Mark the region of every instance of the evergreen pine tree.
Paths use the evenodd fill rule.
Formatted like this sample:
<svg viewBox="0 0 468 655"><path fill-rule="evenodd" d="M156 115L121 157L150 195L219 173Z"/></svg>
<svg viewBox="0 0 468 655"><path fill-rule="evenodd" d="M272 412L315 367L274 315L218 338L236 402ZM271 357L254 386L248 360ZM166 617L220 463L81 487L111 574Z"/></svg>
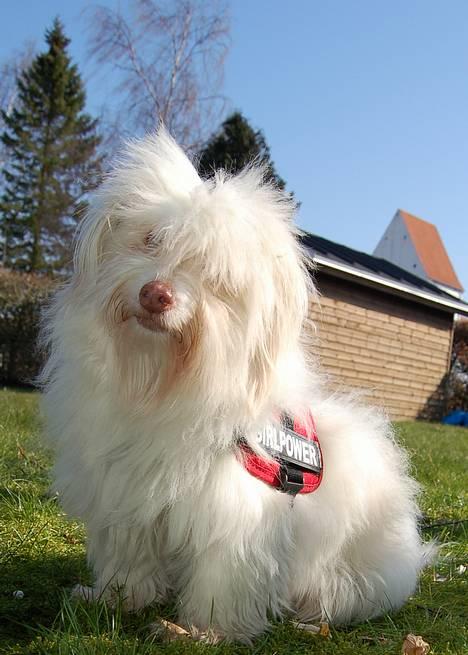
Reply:
<svg viewBox="0 0 468 655"><path fill-rule="evenodd" d="M199 170L202 176L208 176L221 167L231 173L236 173L254 160L266 167L266 177L281 189L285 188L285 182L278 174L271 158L270 151L262 131L253 129L245 117L239 112L234 112L223 122L219 131L213 135L199 155Z"/></svg>
<svg viewBox="0 0 468 655"><path fill-rule="evenodd" d="M65 35L61 21L57 18L46 34L47 51L38 55L18 79L18 95L15 109L8 115L2 114L6 128L1 137L8 155L8 161L3 171L4 181L4 193L0 203L0 224L3 248L2 262L9 267L30 271L64 270L70 261L70 245L80 206L85 200L86 194L96 183L100 172L101 158L95 153L101 139L97 134L97 122L84 112L85 93L78 69L71 61L67 48L70 41Z"/></svg>

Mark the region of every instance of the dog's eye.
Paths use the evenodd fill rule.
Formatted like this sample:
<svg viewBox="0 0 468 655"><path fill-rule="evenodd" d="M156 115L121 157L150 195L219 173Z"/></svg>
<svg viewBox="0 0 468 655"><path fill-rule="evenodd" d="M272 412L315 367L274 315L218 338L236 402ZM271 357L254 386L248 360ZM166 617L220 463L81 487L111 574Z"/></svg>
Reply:
<svg viewBox="0 0 468 655"><path fill-rule="evenodd" d="M153 232L149 232L145 235L144 240L144 244L145 248L152 249L156 248L160 243L161 241L161 237L157 235Z"/></svg>

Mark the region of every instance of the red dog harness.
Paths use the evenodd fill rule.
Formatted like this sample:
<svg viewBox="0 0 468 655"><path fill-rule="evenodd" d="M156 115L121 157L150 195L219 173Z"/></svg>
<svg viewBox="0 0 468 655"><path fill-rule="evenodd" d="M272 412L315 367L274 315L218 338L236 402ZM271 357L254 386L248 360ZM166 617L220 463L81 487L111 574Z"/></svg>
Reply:
<svg viewBox="0 0 468 655"><path fill-rule="evenodd" d="M239 439L243 463L248 472L255 477L283 492L294 495L311 493L317 489L321 483L323 471L322 455L314 421L311 414L306 426L286 415L282 415L280 424L268 426L257 434L258 444L273 457L273 461L262 457L252 450L244 439Z"/></svg>

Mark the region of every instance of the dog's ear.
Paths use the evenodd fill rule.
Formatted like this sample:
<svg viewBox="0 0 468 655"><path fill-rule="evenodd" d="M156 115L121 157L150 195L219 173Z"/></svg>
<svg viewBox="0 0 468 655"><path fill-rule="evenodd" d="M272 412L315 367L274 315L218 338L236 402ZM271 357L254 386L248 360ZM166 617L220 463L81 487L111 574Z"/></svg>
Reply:
<svg viewBox="0 0 468 655"><path fill-rule="evenodd" d="M235 280L238 288L248 295L246 302L249 307L249 325L247 330L248 370L247 391L252 412L261 411L265 402L275 394L279 371L288 369L281 365L285 358L297 355L301 336L308 309L309 276L306 269L304 255L297 239L298 231L293 222L296 207L293 198L265 180L266 170L260 166L251 165L235 176L220 171L216 173L211 193L215 201L214 205L227 225L223 231L232 237L222 252L227 270Z"/></svg>
<svg viewBox="0 0 468 655"><path fill-rule="evenodd" d="M254 408L261 408L263 403L275 395L275 389L289 381L280 378L291 368L287 365L290 357L296 357L301 345L301 339L307 317L310 294L313 293L313 287L304 265L301 251L293 245L290 253L273 261L274 298L269 307L264 310L254 349L251 355L251 363L249 369L249 387L250 405Z"/></svg>

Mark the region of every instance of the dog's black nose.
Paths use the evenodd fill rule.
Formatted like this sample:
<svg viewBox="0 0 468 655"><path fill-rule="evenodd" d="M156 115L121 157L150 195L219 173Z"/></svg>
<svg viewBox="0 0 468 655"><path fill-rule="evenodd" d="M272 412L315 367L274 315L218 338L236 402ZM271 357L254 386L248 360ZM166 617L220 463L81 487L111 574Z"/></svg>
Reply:
<svg viewBox="0 0 468 655"><path fill-rule="evenodd" d="M174 304L174 295L171 287L168 282L155 280L145 284L141 289L139 293L139 302L144 309L151 313L162 313L171 308Z"/></svg>

